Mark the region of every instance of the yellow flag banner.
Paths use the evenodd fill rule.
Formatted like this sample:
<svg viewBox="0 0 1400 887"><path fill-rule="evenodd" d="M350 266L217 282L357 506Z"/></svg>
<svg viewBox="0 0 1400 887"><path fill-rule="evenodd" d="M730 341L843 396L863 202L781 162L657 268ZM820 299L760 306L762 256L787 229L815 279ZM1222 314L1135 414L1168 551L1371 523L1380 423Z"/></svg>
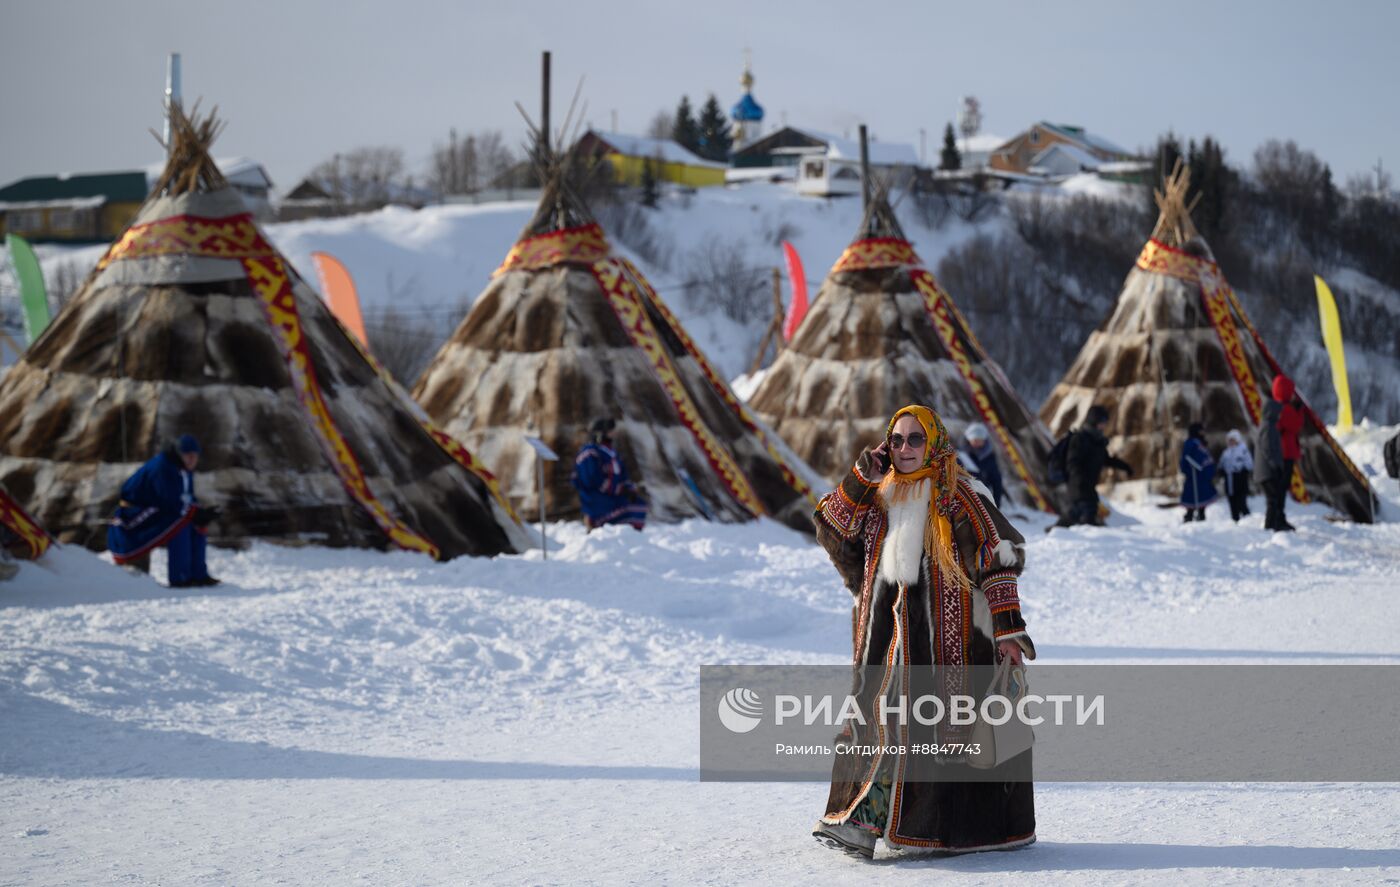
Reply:
<svg viewBox="0 0 1400 887"><path fill-rule="evenodd" d="M1339 314L1334 296L1325 281L1315 274L1315 281L1322 334L1330 359L1334 387L1338 401L1337 425L1340 430L1347 430L1352 427L1353 421L1344 349Z"/></svg>

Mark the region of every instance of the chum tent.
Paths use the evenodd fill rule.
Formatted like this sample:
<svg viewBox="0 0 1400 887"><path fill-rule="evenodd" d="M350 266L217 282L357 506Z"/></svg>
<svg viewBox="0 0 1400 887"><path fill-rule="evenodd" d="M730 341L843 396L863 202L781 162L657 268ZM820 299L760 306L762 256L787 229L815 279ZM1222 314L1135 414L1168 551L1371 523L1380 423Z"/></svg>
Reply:
<svg viewBox="0 0 1400 887"><path fill-rule="evenodd" d="M831 270L787 347L781 351L750 398L750 405L812 468L834 483L849 469L863 448L882 440L889 417L906 404L917 403L935 408L957 440L970 423L984 423L999 457L1005 488L1014 501L1039 510L1056 510L1045 477L1051 441L1036 415L1024 404L1003 372L978 341L965 317L923 264L901 228L886 193L876 185L856 237Z"/></svg>
<svg viewBox="0 0 1400 887"><path fill-rule="evenodd" d="M1219 452L1229 431L1236 428L1252 440L1275 375L1285 372L1265 344L1192 221L1186 195L1190 186L1190 170L1179 162L1156 196L1160 212L1156 226L1124 283L1112 312L1092 334L1042 407L1041 416L1056 435L1080 427L1091 405L1105 405L1111 415L1106 430L1111 451L1135 467L1135 478L1108 482L1121 495L1140 498L1178 492L1182 481L1178 467L1182 446L1191 423L1202 422L1211 450ZM1371 522L1375 503L1368 482L1339 446L1315 412L1305 406L1305 426L1300 438L1302 456L1290 484L1297 500L1319 499L1355 521Z"/></svg>
<svg viewBox="0 0 1400 887"><path fill-rule="evenodd" d="M131 226L114 242L86 282L0 383L0 483L58 538L100 550L125 477L183 432L196 435L203 447L195 488L201 502L222 507L223 516L209 528L214 545L258 537L293 543L419 550L440 558L521 551L531 540L497 492L494 479L467 450L441 432L353 339L266 238L207 153L218 129L212 117L194 121L175 109L169 162Z"/></svg>
<svg viewBox="0 0 1400 887"><path fill-rule="evenodd" d="M540 175L545 184L538 210L468 314L422 374L412 393L436 422L475 451L496 474L518 511L532 516L539 512L535 456L525 436L541 437L562 459L544 466L544 508L551 520L579 516L578 497L570 482L574 457L595 418L615 419L617 447L631 478L642 486L653 518L664 522L700 515L723 521L744 521L767 515L808 531L814 502L810 471L749 413L637 268L614 251L577 190L593 171L588 157L578 149L555 153L545 150Z"/></svg>

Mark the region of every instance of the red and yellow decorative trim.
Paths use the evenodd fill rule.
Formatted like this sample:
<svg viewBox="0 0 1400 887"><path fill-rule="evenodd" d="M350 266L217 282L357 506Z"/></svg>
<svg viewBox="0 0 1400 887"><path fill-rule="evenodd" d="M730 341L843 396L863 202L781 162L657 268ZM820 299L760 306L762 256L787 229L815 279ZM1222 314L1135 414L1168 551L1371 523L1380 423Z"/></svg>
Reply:
<svg viewBox="0 0 1400 887"><path fill-rule="evenodd" d="M563 263L591 264L606 259L612 252L602 228L596 222L584 226L562 230L523 239L513 246L499 268L493 274L493 278L511 270L537 270Z"/></svg>
<svg viewBox="0 0 1400 887"><path fill-rule="evenodd" d="M387 508L374 496L354 455L333 421L318 384L285 264L279 256L272 255L264 258L244 258L243 263L249 280L261 301L265 316L276 334L299 398L333 466L350 495L363 507L391 540L401 548L424 552L436 559L441 556L437 546L388 512Z"/></svg>
<svg viewBox="0 0 1400 887"><path fill-rule="evenodd" d="M274 252L247 213L223 218L213 219L184 215L166 218L128 228L97 265L99 270L118 260L142 259L173 255L189 255L201 257L238 260L266 257Z"/></svg>
<svg viewBox="0 0 1400 887"><path fill-rule="evenodd" d="M1231 288L1213 265L1202 269L1198 278L1204 307L1225 352L1227 361L1245 404L1247 413L1253 425L1258 426L1262 418L1263 402L1258 382L1255 378L1243 348L1243 343L1231 313Z"/></svg>
<svg viewBox="0 0 1400 887"><path fill-rule="evenodd" d="M679 321L643 276L629 260L622 259L623 264L641 293L656 309L689 354L697 363L710 386L747 430L756 435L778 467L785 482L808 500L814 508L817 504L817 499L809 485L802 480L786 461L770 437L755 421L743 405L723 381L705 356L694 343Z"/></svg>
<svg viewBox="0 0 1400 887"><path fill-rule="evenodd" d="M919 265L921 261L908 241L896 238L871 238L856 241L846 249L832 268L831 273L860 270Z"/></svg>
<svg viewBox="0 0 1400 887"><path fill-rule="evenodd" d="M648 360L655 376L675 407L682 423L694 437L715 473L740 505L755 517L765 515L764 507L732 456L702 420L642 303L637 287L627 273L626 266L618 258L611 258L592 264L593 274L623 329Z"/></svg>
<svg viewBox="0 0 1400 887"><path fill-rule="evenodd" d="M964 330L968 327L949 297L926 269L919 268L911 272L911 279L924 299L926 311L935 330L966 384L982 420L996 435L1010 464L1025 486L1036 507L1043 511L1055 513L1049 498L1034 478L1018 446L993 406L985 388L974 372L972 363L958 335L955 318Z"/></svg>
<svg viewBox="0 0 1400 887"><path fill-rule="evenodd" d="M326 454L346 490L397 546L439 557L441 552L432 542L392 515L371 491L361 467L334 422L319 388L285 262L260 232L249 213L218 219L176 216L129 228L99 264L102 268L114 261L178 254L238 260L261 305L285 361L299 400Z"/></svg>
<svg viewBox="0 0 1400 887"><path fill-rule="evenodd" d="M1149 238L1138 258L1136 264L1139 269L1152 273L1157 273L1180 278L1195 282L1199 280L1201 268L1212 263L1156 240Z"/></svg>
<svg viewBox="0 0 1400 887"><path fill-rule="evenodd" d="M30 559L36 559L44 553L54 541L48 534L8 493L4 488L0 486L0 524L12 531L28 546Z"/></svg>

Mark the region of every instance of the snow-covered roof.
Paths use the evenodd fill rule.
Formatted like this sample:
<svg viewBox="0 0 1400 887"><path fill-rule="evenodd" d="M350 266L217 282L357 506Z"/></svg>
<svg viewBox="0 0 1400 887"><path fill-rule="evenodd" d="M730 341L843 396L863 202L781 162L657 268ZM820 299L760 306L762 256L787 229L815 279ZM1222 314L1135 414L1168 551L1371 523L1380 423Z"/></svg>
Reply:
<svg viewBox="0 0 1400 887"><path fill-rule="evenodd" d="M1081 170L1097 170L1103 162L1099 158L1086 150L1075 145L1060 142L1056 142L1034 155L1030 165L1032 169L1038 166L1043 166L1050 157L1055 154L1061 154L1065 155L1078 165Z"/></svg>
<svg viewBox="0 0 1400 887"><path fill-rule="evenodd" d="M11 211L49 209L83 209L96 208L101 206L109 199L104 195L29 201L0 201L0 211Z"/></svg>
<svg viewBox="0 0 1400 887"><path fill-rule="evenodd" d="M246 189L269 190L273 187L273 183L262 164L248 157L214 157L215 164L231 185ZM166 162L161 162L144 167L149 187L153 186L163 170Z"/></svg>
<svg viewBox="0 0 1400 887"><path fill-rule="evenodd" d="M719 169L727 168L725 164L704 159L691 152L673 140L598 131L594 130L592 135L613 148L619 153L631 157L659 157L664 162Z"/></svg>
<svg viewBox="0 0 1400 887"><path fill-rule="evenodd" d="M870 139L868 146L870 162L875 165L904 165L913 166L918 165L918 154L913 146L905 143L875 141ZM860 156L860 141L805 128L798 131L826 143L828 147L827 153L828 157L859 160Z"/></svg>
<svg viewBox="0 0 1400 887"><path fill-rule="evenodd" d="M1103 137L1076 126L1051 123L1047 121L1042 121L1042 125L1059 133L1068 138L1076 140L1091 148L1109 153L1123 155L1131 155L1131 153L1109 140Z"/></svg>
<svg viewBox="0 0 1400 887"><path fill-rule="evenodd" d="M994 151L1009 140L998 135L980 133L966 138L958 137L956 143L959 149L971 153L989 153Z"/></svg>
<svg viewBox="0 0 1400 887"><path fill-rule="evenodd" d="M1118 161L1102 162L1098 164L1098 173L1134 173L1146 171L1152 168L1152 161L1136 160L1128 160L1126 161Z"/></svg>

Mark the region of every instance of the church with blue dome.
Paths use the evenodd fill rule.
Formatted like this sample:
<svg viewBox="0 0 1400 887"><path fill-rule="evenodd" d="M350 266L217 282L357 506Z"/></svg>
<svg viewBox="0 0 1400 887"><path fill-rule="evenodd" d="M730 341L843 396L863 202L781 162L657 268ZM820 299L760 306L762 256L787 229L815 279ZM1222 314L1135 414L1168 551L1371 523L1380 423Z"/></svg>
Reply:
<svg viewBox="0 0 1400 887"><path fill-rule="evenodd" d="M764 110L751 94L754 81L750 66L746 61L745 69L740 82L744 89L744 93L740 100L731 108L730 117L734 121L733 140L736 148L748 143L761 135Z"/></svg>

